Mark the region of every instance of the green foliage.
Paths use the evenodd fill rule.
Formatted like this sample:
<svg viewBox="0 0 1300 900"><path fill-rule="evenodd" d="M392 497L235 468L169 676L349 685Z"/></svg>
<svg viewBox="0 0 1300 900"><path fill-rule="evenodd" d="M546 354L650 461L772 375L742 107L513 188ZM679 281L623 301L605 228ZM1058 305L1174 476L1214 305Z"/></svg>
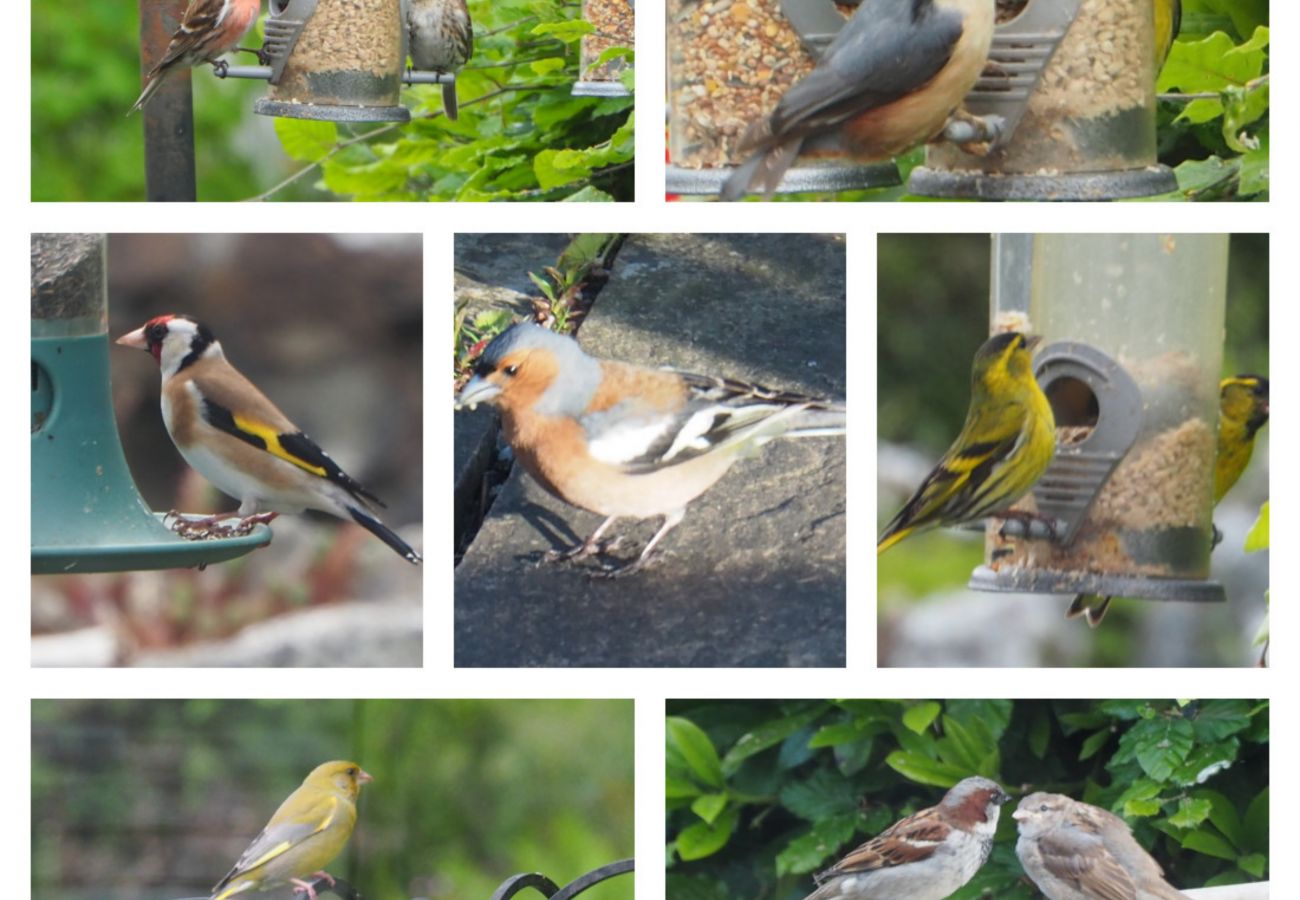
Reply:
<svg viewBox="0 0 1300 900"><path fill-rule="evenodd" d="M357 828L345 853L328 868L370 897L485 898L508 876L538 870L561 882L633 853L632 703L624 701L321 700L195 700L191 701L35 701L32 708L33 897L42 900L82 897L163 900L202 893L220 877L277 806L314 766L331 758L355 759L376 779L362 791ZM623 876L592 895L607 900L632 897L632 879Z"/></svg>
<svg viewBox="0 0 1300 900"><path fill-rule="evenodd" d="M669 701L666 734L666 778L668 893L670 900L706 900L757 896L796 900L810 891L812 874L898 819L937 802L947 788L971 774L994 778L1016 797L1040 790L1064 793L1123 815L1177 885L1195 887L1262 880L1268 869L1268 701L1231 700L1008 701L1004 700L760 700L752 701ZM1015 851L1014 799L1004 810L992 859L954 898L972 900L990 890L1000 900L1038 896L1022 877Z"/></svg>
<svg viewBox="0 0 1300 900"><path fill-rule="evenodd" d="M403 91L414 118L409 124L355 129L329 123L288 120L277 121L276 131L285 153L306 166L299 173L319 171L316 188L356 200L631 200L634 121L632 98L573 97L570 90L579 77L578 42L592 27L574 17L577 7L550 0L507 0L492 3L470 3L476 33L473 59L458 73L459 117L454 123L443 116L439 86L417 86ZM622 76L630 90L633 77L631 48L619 48L615 55L630 62Z"/></svg>

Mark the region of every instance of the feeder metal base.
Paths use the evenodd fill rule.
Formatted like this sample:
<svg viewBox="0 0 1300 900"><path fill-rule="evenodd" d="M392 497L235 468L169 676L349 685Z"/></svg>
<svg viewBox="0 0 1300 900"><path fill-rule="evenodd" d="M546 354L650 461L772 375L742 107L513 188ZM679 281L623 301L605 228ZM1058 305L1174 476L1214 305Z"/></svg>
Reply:
<svg viewBox="0 0 1300 900"><path fill-rule="evenodd" d="M833 192L895 186L902 184L896 164L884 163L800 166L788 169L776 193ZM687 195L716 195L736 167L717 167L706 169L690 169L669 165L666 174L667 193Z"/></svg>
<svg viewBox="0 0 1300 900"><path fill-rule="evenodd" d="M979 566L973 572L967 587L980 591L1058 594L1074 595L1082 593L1142 599L1211 603L1226 602L1224 587L1218 582L1186 579L1121 576L1082 572L1069 572L1011 567L996 571L987 566Z"/></svg>
<svg viewBox="0 0 1300 900"><path fill-rule="evenodd" d="M406 122L410 120L410 110L403 106L348 106L285 102L261 98L254 103L254 113L267 116L339 122Z"/></svg>
<svg viewBox="0 0 1300 900"><path fill-rule="evenodd" d="M909 193L926 197L1008 201L1094 201L1144 197L1173 192L1179 188L1172 169L1162 165L1140 169L1112 172L1086 173L1062 175L1009 175L943 170L920 166L912 171L908 184Z"/></svg>
<svg viewBox="0 0 1300 900"><path fill-rule="evenodd" d="M607 97L629 97L633 95L619 81L577 81L571 89L571 95L576 96Z"/></svg>
<svg viewBox="0 0 1300 900"><path fill-rule="evenodd" d="M186 540L173 533L162 523L168 514L154 512L162 530L156 535L126 535L125 540L109 544L33 546L31 552L31 575L74 574L181 568L189 568L228 561L270 543L273 534L268 526L259 524L247 535L201 540ZM121 540L123 534L114 534Z"/></svg>

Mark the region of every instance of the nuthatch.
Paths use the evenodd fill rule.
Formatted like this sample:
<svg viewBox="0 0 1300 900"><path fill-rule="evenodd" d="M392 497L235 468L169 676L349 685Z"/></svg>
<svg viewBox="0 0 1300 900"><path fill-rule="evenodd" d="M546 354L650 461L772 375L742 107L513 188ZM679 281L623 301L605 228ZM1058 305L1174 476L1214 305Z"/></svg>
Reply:
<svg viewBox="0 0 1300 900"><path fill-rule="evenodd" d="M809 139L832 133L842 133L845 148L864 161L894 157L936 137L971 89L986 64L994 28L995 0L865 0L837 35L812 71L790 88L767 119L752 123L739 148L755 154L727 180L719 197L732 201L757 188L773 192Z"/></svg>

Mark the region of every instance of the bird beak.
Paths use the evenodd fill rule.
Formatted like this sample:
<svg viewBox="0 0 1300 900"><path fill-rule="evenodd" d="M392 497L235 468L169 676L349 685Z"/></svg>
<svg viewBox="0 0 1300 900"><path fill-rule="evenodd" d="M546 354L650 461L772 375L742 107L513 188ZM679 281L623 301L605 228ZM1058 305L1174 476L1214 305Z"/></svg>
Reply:
<svg viewBox="0 0 1300 900"><path fill-rule="evenodd" d="M1042 342L1042 335L1031 335L1026 338L1026 349L1033 350Z"/></svg>
<svg viewBox="0 0 1300 900"><path fill-rule="evenodd" d="M141 327L133 331L118 338L115 343L125 346L144 350L148 350L148 342L145 336L145 330L143 325Z"/></svg>
<svg viewBox="0 0 1300 900"><path fill-rule="evenodd" d="M1020 821L1029 817L1029 812L1018 808L1012 815L1013 820Z"/></svg>
<svg viewBox="0 0 1300 900"><path fill-rule="evenodd" d="M1012 800L1011 796L1005 792L1000 792L998 799L999 804L1004 804Z"/></svg>
<svg viewBox="0 0 1300 900"><path fill-rule="evenodd" d="M374 780L372 776L363 770L359 770L356 777L359 784L371 782Z"/></svg>
<svg viewBox="0 0 1300 900"><path fill-rule="evenodd" d="M457 397L456 404L456 409L467 408L472 409L479 403L492 402L501 392L501 387L479 376L474 376L464 386Z"/></svg>

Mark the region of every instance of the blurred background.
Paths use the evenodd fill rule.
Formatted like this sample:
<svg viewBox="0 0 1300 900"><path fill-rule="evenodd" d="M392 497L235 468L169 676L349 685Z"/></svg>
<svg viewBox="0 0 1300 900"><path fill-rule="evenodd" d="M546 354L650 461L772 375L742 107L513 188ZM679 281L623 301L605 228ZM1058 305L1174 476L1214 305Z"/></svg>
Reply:
<svg viewBox="0 0 1300 900"><path fill-rule="evenodd" d="M422 241L420 235L134 235L112 235L108 242L109 334L115 338L166 312L190 315L211 327L229 359L348 472L388 504L383 520L422 550ZM323 514L278 517L271 546L204 571L187 570L32 577L33 665L421 665L421 567L412 566L360 527ZM161 416L159 367L148 353L113 346L110 353L115 411L128 465L145 499L156 511L227 512L236 505L186 465L167 434Z"/></svg>
<svg viewBox="0 0 1300 900"><path fill-rule="evenodd" d="M1174 885L1186 889L1269 880L1270 709L1268 700L1070 699L931 699L905 700L841 699L668 700L666 727L666 814L667 896L672 900L801 900L813 889L813 876L905 816L937 804L949 787L974 774L995 780L1014 798L1002 808L991 858L950 900L1025 900L1042 896L1027 880L1014 851L1018 832L1012 814L1022 797L1037 790L1060 793L1122 815Z"/></svg>
<svg viewBox="0 0 1300 900"><path fill-rule="evenodd" d="M501 881L518 872L539 871L561 884L606 863L633 855L632 701L206 700L171 701L37 700L32 704L32 897L36 900L160 900L208 894L281 803L316 765L331 759L354 760L376 779L362 789L356 830L344 852L327 868L369 898L487 898ZM583 894L583 900L631 898L633 879L625 874ZM290 889L256 895L289 899Z"/></svg>
<svg viewBox="0 0 1300 900"><path fill-rule="evenodd" d="M1226 537L1212 555L1212 577L1224 584L1230 602L1217 605L1114 600L1103 625L1094 631L1080 621L1064 620L1069 597L973 592L964 586L983 556L983 533L943 529L908 538L878 558L878 663L883 666L1040 666L1044 665L1235 666L1254 664L1261 650L1253 644L1266 615L1268 552L1246 554L1242 544L1268 493L1269 428L1262 428L1247 472L1215 510L1214 522ZM991 241L990 235L881 235L878 239L878 529L893 516L961 430L970 397L970 365L974 352L989 334L989 284ZM1223 376L1244 373L1268 376L1268 234L1234 234L1230 240Z"/></svg>

